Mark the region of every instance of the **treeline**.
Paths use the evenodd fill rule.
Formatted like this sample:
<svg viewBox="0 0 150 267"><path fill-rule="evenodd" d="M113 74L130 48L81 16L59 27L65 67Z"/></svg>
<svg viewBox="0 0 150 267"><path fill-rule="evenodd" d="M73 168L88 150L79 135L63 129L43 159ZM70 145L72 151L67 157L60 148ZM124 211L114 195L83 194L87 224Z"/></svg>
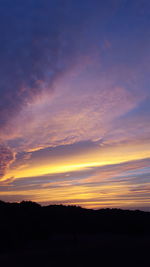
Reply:
<svg viewBox="0 0 150 267"><path fill-rule="evenodd" d="M60 205L40 206L39 204L29 201L24 201L20 203L7 203L0 200L0 251L11 249L17 249L20 247L27 246L33 242L37 243L40 242L51 242L53 236L61 234L70 235L74 238L82 234L97 234L104 233L132 235L137 235L150 234L150 213L137 210L136 211L116 209L102 209L98 210L86 209L76 206L66 206Z"/></svg>

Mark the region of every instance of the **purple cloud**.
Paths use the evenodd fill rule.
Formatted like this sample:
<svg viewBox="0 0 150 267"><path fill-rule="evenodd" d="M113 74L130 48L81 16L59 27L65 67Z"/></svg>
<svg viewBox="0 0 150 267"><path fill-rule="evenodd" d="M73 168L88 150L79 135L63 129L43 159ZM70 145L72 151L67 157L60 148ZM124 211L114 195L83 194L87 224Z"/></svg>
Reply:
<svg viewBox="0 0 150 267"><path fill-rule="evenodd" d="M7 170L7 169L10 165L15 159L15 154L10 148L6 146L1 144L0 147L0 177L1 179L3 175L4 175Z"/></svg>

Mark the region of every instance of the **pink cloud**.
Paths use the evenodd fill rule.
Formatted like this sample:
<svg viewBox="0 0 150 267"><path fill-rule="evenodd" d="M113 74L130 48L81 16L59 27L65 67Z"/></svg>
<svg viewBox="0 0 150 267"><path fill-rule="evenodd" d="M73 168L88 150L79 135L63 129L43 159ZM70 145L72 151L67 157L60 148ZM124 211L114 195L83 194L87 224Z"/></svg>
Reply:
<svg viewBox="0 0 150 267"><path fill-rule="evenodd" d="M8 147L2 144L0 144L0 178L5 174L10 165L15 159L15 153Z"/></svg>

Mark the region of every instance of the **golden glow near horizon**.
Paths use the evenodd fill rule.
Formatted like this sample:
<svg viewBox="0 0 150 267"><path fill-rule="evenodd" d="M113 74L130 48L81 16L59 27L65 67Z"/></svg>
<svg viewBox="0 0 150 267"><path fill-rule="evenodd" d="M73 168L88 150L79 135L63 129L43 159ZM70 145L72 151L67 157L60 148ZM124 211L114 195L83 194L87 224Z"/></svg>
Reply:
<svg viewBox="0 0 150 267"><path fill-rule="evenodd" d="M116 146L112 148L106 148L102 149L90 150L90 152L83 154L83 153L72 156L67 155L56 160L54 162L53 158L49 164L50 159L46 158L43 164L40 159L37 160L36 165L32 165L32 160L29 165L24 165L20 168L10 169L6 175L4 176L3 181L10 177L15 177L15 179L25 177L31 177L36 176L34 177L50 174L65 173L73 171L83 170L87 168L104 166L123 163L125 162L143 159L150 157L150 146L147 146L147 144L141 146L141 144L135 146L131 144L127 145L128 144L120 146Z"/></svg>
<svg viewBox="0 0 150 267"><path fill-rule="evenodd" d="M57 157L49 156L49 154L41 160L40 153L43 153L43 150L34 153L39 153L39 155L34 162L32 156L28 157L26 155L26 164L20 164L11 168L10 169L3 179L4 187L12 176L16 184L21 183L22 179L26 179L26 185L20 186L18 191L16 185L14 188L10 186L9 191L1 192L1 196L9 197L10 195L16 199L20 198L20 194L22 195L22 199L30 199L32 195L32 200L41 203L59 203L80 205L87 208L122 207L139 207L139 202L141 206L147 207L149 204L148 195L147 197L147 202L143 196L142 191L138 192L139 185L138 183L131 185L126 176L126 181L121 181L120 178L123 174L128 176L127 172L131 170L143 168L146 165L141 165L141 160L146 161L150 156L150 150L148 145L135 142L135 144L123 144L115 146L98 146L90 148L88 151L76 151L76 154L69 155L68 152L62 156ZM38 179L39 181L39 188L36 187L36 182L38 186ZM88 171L92 171L89 177L88 175ZM48 178L44 180L45 174ZM75 176L74 180L72 180L72 176ZM81 174L77 175L81 170ZM60 178L57 180L58 174ZM149 182L146 186L150 186ZM146 188L144 188L145 192L146 194ZM53 150L55 153L55 148ZM134 178L134 173L132 175ZM117 179L119 179L117 184Z"/></svg>
<svg viewBox="0 0 150 267"><path fill-rule="evenodd" d="M126 172L138 169L140 174L140 169L145 167L144 163L150 156L150 145L145 142L141 143L134 140L134 142L115 144L92 145L87 149L80 149L80 145L76 151L70 153L69 146L62 154L61 147L55 156L57 148L47 149L45 154L45 149L35 149L34 151L26 153L24 158L19 161L17 166L15 161L1 180L3 188L1 196L9 199L11 194L11 199L20 199L20 194L23 199L31 199L38 202L45 203L59 203L80 205L88 208L109 207L139 207L139 205L146 207L149 205L149 199L148 192L150 187L150 183L147 183L143 190L139 191L141 187L140 182L133 184L130 182L138 173L134 174L126 173ZM126 181L120 180L122 176L125 176ZM5 186L9 186L9 191L5 190ZM59 180L56 179L59 173ZM22 183L23 178L26 182ZM70 151L74 151L72 147ZM72 176L75 177L72 181ZM81 171L80 176L78 173ZM88 173L92 171L90 175Z"/></svg>

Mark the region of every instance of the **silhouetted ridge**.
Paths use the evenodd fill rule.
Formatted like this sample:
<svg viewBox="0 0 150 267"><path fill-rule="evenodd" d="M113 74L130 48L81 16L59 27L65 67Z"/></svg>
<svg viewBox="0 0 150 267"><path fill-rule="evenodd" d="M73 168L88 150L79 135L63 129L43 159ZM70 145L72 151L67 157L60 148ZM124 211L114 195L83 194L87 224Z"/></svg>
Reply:
<svg viewBox="0 0 150 267"><path fill-rule="evenodd" d="M37 203L29 201L23 201L20 203L6 203L0 200L0 237L1 235L0 251L27 246L33 242L50 241L54 235L61 234L68 234L74 236L76 235L87 234L114 233L115 234L142 235L140 234L150 233L150 214L149 212L114 209L102 209L98 210L86 209L76 206L51 205L42 207Z"/></svg>

